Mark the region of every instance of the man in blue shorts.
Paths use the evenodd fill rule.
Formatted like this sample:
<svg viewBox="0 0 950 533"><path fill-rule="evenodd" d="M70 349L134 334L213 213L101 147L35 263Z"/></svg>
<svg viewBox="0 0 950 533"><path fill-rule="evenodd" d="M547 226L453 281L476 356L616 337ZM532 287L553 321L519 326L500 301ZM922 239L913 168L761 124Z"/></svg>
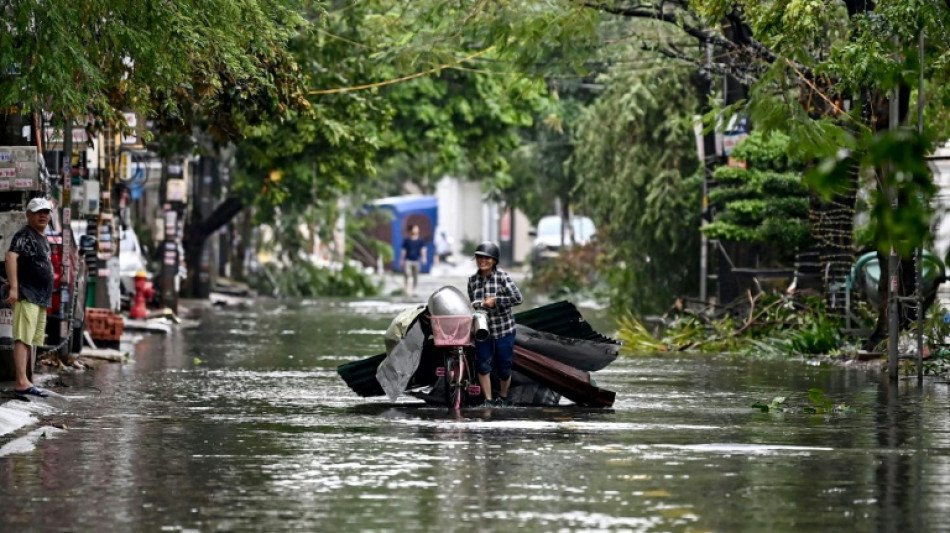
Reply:
<svg viewBox="0 0 950 533"><path fill-rule="evenodd" d="M413 224L409 226L409 237L403 240L401 254L400 262L403 266L403 270L405 281L405 291L408 296L414 297L421 265L426 262L427 256L427 248L426 243L420 236L420 230L418 225Z"/></svg>
<svg viewBox="0 0 950 533"><path fill-rule="evenodd" d="M51 258L51 251L44 231L50 221L52 205L46 198L34 198L29 202L26 212L27 224L14 234L5 257L5 263L9 292L6 302L14 307L13 321L15 382L14 390L16 394L46 397L47 393L35 387L28 377L27 369L31 359L31 351L44 342L47 309L51 304L54 276Z"/></svg>

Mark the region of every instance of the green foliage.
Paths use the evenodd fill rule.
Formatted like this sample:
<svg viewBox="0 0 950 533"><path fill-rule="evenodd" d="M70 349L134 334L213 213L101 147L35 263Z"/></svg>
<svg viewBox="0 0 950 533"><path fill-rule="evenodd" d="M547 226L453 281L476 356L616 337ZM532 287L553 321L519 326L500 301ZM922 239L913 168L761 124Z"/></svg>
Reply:
<svg viewBox="0 0 950 533"><path fill-rule="evenodd" d="M782 131L756 131L736 147L731 154L731 158L747 161L748 167L765 171L769 170L781 173L799 170L802 166L802 163L791 158L789 152L790 137Z"/></svg>
<svg viewBox="0 0 950 533"><path fill-rule="evenodd" d="M278 263L269 263L251 277L250 283L258 292L285 297L366 297L379 294L381 287L359 268L346 264L339 268L321 267L308 262L301 261L291 267L281 268Z"/></svg>
<svg viewBox="0 0 950 533"><path fill-rule="evenodd" d="M474 66L475 56L488 67L499 59L497 50L489 43L469 37L482 31L472 26L449 26L468 14L468 10L434 0L413 3L378 1L340 3L325 13L312 14L314 32L302 33L292 43L292 49L309 82L309 112L296 114L289 120L258 126L238 149L239 193L255 207L259 220L271 220L290 205L305 206L355 192L379 197L401 192L408 181L428 191L444 174L496 182L496 189L509 184L507 155L518 143L517 130L531 124L533 111L543 102L544 85L515 71L499 77ZM274 170L282 179L270 180Z"/></svg>
<svg viewBox="0 0 950 533"><path fill-rule="evenodd" d="M783 405L788 398L780 395L779 397L775 397L767 404L758 401L753 403L751 407L759 409L763 412L779 412L784 409Z"/></svg>
<svg viewBox="0 0 950 533"><path fill-rule="evenodd" d="M306 108L302 97L303 79L287 49L288 40L306 25L298 11L300 4L294 0L214 0L191 2L89 0L81 2L38 2L14 0L0 7L6 30L0 33L0 55L3 59L4 76L0 76L0 110L15 108L26 112L43 110L53 113L56 119L93 117L95 124L124 123L120 113L128 108L159 119L160 124L187 130L199 123L220 138L240 137L240 124L260 122L282 116L288 110Z"/></svg>
<svg viewBox="0 0 950 533"><path fill-rule="evenodd" d="M792 218L783 220L780 216L770 216L764 219L758 228L758 235L760 239L782 250L800 250L812 241L812 225L804 215L793 215Z"/></svg>
<svg viewBox="0 0 950 533"><path fill-rule="evenodd" d="M653 336L642 323L631 314L627 313L617 320L619 328L617 337L621 344L621 353L628 355L650 354L654 353L665 352L669 350L667 344Z"/></svg>
<svg viewBox="0 0 950 533"><path fill-rule="evenodd" d="M781 396L775 397L768 403L758 401L753 403L751 407L767 413L792 413L815 414L849 414L854 413L855 409L843 403L837 405L823 390L816 388L810 388L806 394L807 403L800 401L792 403L799 395L794 394L786 397Z"/></svg>
<svg viewBox="0 0 950 533"><path fill-rule="evenodd" d="M725 183L744 183L748 176L747 170L740 167L726 166L719 166L713 170L712 177L716 182Z"/></svg>
<svg viewBox="0 0 950 533"><path fill-rule="evenodd" d="M826 315L823 302L813 297L763 296L752 301L754 305L743 316L742 322L738 323L735 315L713 318L684 309L671 316L660 337L653 336L639 321L628 315L618 321L618 338L622 340L621 354L654 353L658 351L695 351L713 353L727 351L760 357L783 357L807 355L826 355L837 351L843 343L838 321Z"/></svg>
<svg viewBox="0 0 950 533"><path fill-rule="evenodd" d="M838 348L841 342L837 323L822 313L810 316L809 320L803 321L787 337L790 344L791 353L806 354L830 354Z"/></svg>
<svg viewBox="0 0 950 533"><path fill-rule="evenodd" d="M713 179L720 185L709 192L710 203L718 208L713 221L702 228L702 232L709 238L740 242L764 243L788 254L806 247L811 241L810 204L807 191L795 169L802 166L788 156L789 136L775 132L770 134L756 130L734 150L733 157L747 162L747 168L721 167L714 170Z"/></svg>
<svg viewBox="0 0 950 533"><path fill-rule="evenodd" d="M578 293L591 293L601 289L600 285L601 281L598 266L598 259L602 254L600 247L594 242L579 246L562 249L557 257L546 260L533 268L529 284L532 291L545 293L554 298L565 298Z"/></svg>
<svg viewBox="0 0 950 533"><path fill-rule="evenodd" d="M600 77L605 90L584 110L577 128L574 151L570 164L578 179L579 208L598 222L598 238L605 252L601 265L606 270L612 308L620 312L631 310L639 314L661 311L676 297L695 288L698 278L699 223L701 186L691 178L698 165L690 117L684 110L695 106L695 97L684 72L672 70L645 73L617 71Z"/></svg>
<svg viewBox="0 0 950 533"><path fill-rule="evenodd" d="M762 193L775 197L781 201L787 201L798 202L800 206L807 203L808 192L803 183L801 176L797 173L784 173L764 172L758 174L757 186Z"/></svg>
<svg viewBox="0 0 950 533"><path fill-rule="evenodd" d="M760 240L760 233L753 228L741 225L734 224L721 220L717 220L704 226L702 230L705 235L711 239L719 239L737 242L753 242Z"/></svg>
<svg viewBox="0 0 950 533"><path fill-rule="evenodd" d="M374 162L382 133L388 128L393 116L391 105L378 91L347 91L326 93L322 91L379 81L381 75L372 67L375 61L371 54L378 44L378 37L369 31L366 5L324 13L310 13L314 31L301 33L289 45L308 80L308 111L294 114L284 121L275 121L250 128L247 137L236 149L236 190L255 211L258 221L274 221L279 212L288 217L312 205L331 206L339 196L356 191L359 187L372 188L376 186Z"/></svg>
<svg viewBox="0 0 950 533"><path fill-rule="evenodd" d="M543 85L527 82L514 83L505 79L457 70L446 70L440 74L388 87L384 93L392 114L392 121L381 137L378 161L382 176L391 180L410 181L429 187L446 174L467 178L484 178L498 181L494 189L505 189L509 167L506 157L518 144L517 129L533 124L532 114L542 99Z"/></svg>
<svg viewBox="0 0 950 533"><path fill-rule="evenodd" d="M924 375L938 376L944 379L950 378L950 350L946 347L942 347L932 352L930 357L923 361Z"/></svg>
<svg viewBox="0 0 950 533"><path fill-rule="evenodd" d="M577 198L583 193L579 189L580 179L575 168L569 162L573 156L576 145L574 137L578 126L581 114L590 95L580 89L568 86L555 79L550 82L553 88L554 95L538 113L532 128L521 128L521 143L510 155L512 183L502 188L506 202L521 208L531 220L537 221L544 216L554 214L553 208L558 200L562 206L575 206Z"/></svg>

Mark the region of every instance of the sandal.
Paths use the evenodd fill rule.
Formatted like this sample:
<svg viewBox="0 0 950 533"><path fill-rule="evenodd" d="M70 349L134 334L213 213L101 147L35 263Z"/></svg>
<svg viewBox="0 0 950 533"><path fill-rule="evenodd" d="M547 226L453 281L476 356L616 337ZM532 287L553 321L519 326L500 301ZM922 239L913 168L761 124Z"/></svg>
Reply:
<svg viewBox="0 0 950 533"><path fill-rule="evenodd" d="M50 395L46 392L41 390L35 386L32 386L26 389L20 390L14 389L14 393L18 395L27 396L34 396L44 398L48 397Z"/></svg>

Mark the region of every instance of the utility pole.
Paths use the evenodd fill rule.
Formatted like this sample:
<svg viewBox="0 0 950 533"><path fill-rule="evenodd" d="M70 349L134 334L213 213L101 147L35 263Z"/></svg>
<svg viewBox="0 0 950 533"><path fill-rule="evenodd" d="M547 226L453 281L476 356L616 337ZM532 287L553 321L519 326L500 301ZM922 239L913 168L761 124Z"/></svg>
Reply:
<svg viewBox="0 0 950 533"><path fill-rule="evenodd" d="M160 254L161 263L160 278L160 292L162 305L177 313L179 283L178 278L180 261L179 246L181 242L181 217L183 216L187 190L188 168L189 161L180 155L163 161L163 176L161 190L162 199L163 235Z"/></svg>
<svg viewBox="0 0 950 533"><path fill-rule="evenodd" d="M111 121L107 125L102 136L103 142L100 150L99 195L98 214L90 217L89 225L94 227L94 234L98 240L98 255L96 289L93 307L116 312L120 310L119 278L118 273L118 239L112 206L112 197L118 165L120 139L117 125Z"/></svg>
<svg viewBox="0 0 950 533"><path fill-rule="evenodd" d="M704 226L709 220L711 208L708 201L709 179L718 157L715 139L716 132L712 130L703 134L702 116L712 110L709 103L712 92L712 84L711 73L713 48L711 44L705 43L706 65L704 71L698 72L694 79L700 106L701 115L694 117L694 132L697 143L697 154L703 169L701 215L700 227ZM700 260L699 299L705 305L708 297L708 253L709 241L705 234L701 233Z"/></svg>

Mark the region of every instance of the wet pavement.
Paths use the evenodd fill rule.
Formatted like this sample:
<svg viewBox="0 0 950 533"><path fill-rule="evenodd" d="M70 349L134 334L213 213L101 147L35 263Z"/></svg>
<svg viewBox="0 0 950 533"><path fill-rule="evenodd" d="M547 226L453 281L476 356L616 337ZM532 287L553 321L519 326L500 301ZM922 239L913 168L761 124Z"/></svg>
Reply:
<svg viewBox="0 0 950 533"><path fill-rule="evenodd" d="M457 287L465 294L468 277L475 273L477 269L474 260L467 258L454 260L452 264L441 264L433 265L429 273L420 274L414 298L410 298L404 293L405 279L401 273L387 272L383 278L383 286L382 293L386 298L396 294L396 298L423 301L438 288L447 284ZM516 283L522 284L529 274L526 268L519 266L505 269Z"/></svg>
<svg viewBox="0 0 950 533"><path fill-rule="evenodd" d="M892 386L874 369L833 367L805 362L670 354L621 359L594 376L599 384L618 393L612 409L585 409L565 404L555 408L473 409L455 413L405 397L396 402L355 396L335 373L338 365L383 352L382 334L392 317L411 302L399 296L368 299L258 300L207 311L195 325L141 338L130 361L62 377L50 387L66 397L60 405L30 404L36 422L0 437L0 531L676 531L894 531L950 531L950 385L927 380L921 389L910 379ZM835 408L825 413L806 413L808 390L821 389ZM787 411L762 412L751 405L786 396ZM592 322L608 323L597 309L581 308ZM426 279L436 287L465 275Z"/></svg>

